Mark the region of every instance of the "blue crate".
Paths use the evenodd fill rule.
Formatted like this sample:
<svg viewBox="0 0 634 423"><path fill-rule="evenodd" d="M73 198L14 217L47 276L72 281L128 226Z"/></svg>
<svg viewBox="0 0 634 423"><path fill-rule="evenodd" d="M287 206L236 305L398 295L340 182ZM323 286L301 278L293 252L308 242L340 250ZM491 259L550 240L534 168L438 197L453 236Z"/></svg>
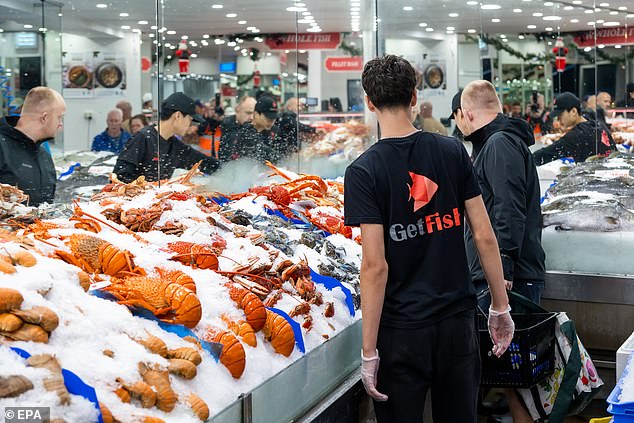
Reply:
<svg viewBox="0 0 634 423"><path fill-rule="evenodd" d="M634 402L620 402L619 400L622 390L622 385L623 381L628 374L634 364L631 355L629 364L625 369L619 381L607 399L609 406L607 411L614 416L613 423L634 423Z"/></svg>

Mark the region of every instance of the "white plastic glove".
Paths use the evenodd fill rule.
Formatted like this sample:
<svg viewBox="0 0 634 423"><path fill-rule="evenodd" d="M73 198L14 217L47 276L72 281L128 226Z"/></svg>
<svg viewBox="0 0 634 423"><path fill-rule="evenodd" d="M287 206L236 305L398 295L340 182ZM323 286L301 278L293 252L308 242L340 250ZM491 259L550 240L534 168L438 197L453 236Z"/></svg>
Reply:
<svg viewBox="0 0 634 423"><path fill-rule="evenodd" d="M493 342L493 348L492 350L493 354L499 357L506 351L513 338L515 326L510 314L511 309L510 304L505 311L501 312L496 311L489 307L488 327L490 336Z"/></svg>
<svg viewBox="0 0 634 423"><path fill-rule="evenodd" d="M387 401L388 396L377 391L376 386L380 359L379 357L378 350L376 350L376 356L368 358L364 357L362 350L361 355L362 360L361 371L361 379L368 395L376 401Z"/></svg>

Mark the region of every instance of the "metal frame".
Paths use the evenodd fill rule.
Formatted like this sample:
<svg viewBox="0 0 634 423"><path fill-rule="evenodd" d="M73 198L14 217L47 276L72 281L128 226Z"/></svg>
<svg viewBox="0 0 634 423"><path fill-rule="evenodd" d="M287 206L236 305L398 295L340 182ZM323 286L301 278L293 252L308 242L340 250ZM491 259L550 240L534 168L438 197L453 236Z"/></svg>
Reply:
<svg viewBox="0 0 634 423"><path fill-rule="evenodd" d="M629 277L618 275L603 275L566 272L548 271L545 278L546 282L543 298L557 300L629 305L634 305L634 277Z"/></svg>

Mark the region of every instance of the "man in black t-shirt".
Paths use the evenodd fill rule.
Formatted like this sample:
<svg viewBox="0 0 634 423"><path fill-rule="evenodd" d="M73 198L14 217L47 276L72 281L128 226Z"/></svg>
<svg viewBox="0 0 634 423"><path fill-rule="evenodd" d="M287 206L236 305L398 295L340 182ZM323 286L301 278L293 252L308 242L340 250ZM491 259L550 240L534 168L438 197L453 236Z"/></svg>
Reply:
<svg viewBox="0 0 634 423"><path fill-rule="evenodd" d="M493 352L499 356L506 350L513 336L513 323L510 317L497 243L486 212L470 160L463 146L454 139L415 130L410 121L410 109L416 102L416 78L414 69L405 59L390 55L367 62L362 77L368 109L376 114L383 137L347 168L345 178L345 224L360 227L362 239L361 296L363 319L362 380L367 392L375 401L375 411L379 422L422 422L425 394L431 387L434 423L475 422L480 373L479 349L475 321L475 291L471 283L463 238L464 216L469 220L492 293L489 328L495 346ZM384 361L379 369L379 349Z"/></svg>
<svg viewBox="0 0 634 423"><path fill-rule="evenodd" d="M572 157L578 163L584 161L589 157L597 154L606 156L617 149L608 131L595 121L585 119L581 113L581 102L575 95L569 92L564 92L555 98L552 115L557 117L563 127L570 130L554 143L535 152L534 159L537 167L560 158Z"/></svg>

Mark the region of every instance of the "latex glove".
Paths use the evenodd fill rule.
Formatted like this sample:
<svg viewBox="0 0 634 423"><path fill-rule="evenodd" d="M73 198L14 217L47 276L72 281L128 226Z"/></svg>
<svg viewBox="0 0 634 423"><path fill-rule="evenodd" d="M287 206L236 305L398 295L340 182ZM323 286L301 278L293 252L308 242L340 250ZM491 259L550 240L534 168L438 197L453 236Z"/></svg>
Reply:
<svg viewBox="0 0 634 423"><path fill-rule="evenodd" d="M513 281L505 280L504 279L505 286L507 291L511 291L513 286Z"/></svg>
<svg viewBox="0 0 634 423"><path fill-rule="evenodd" d="M379 356L377 349L375 357L365 358L362 350L361 355L362 360L361 373L361 379L368 395L376 401L387 401L388 396L377 391L376 386L380 359Z"/></svg>
<svg viewBox="0 0 634 423"><path fill-rule="evenodd" d="M506 351L513 338L515 326L510 314L511 309L510 304L505 311L501 312L496 311L489 307L488 327L490 336L493 342L493 348L492 350L493 354L499 357Z"/></svg>

